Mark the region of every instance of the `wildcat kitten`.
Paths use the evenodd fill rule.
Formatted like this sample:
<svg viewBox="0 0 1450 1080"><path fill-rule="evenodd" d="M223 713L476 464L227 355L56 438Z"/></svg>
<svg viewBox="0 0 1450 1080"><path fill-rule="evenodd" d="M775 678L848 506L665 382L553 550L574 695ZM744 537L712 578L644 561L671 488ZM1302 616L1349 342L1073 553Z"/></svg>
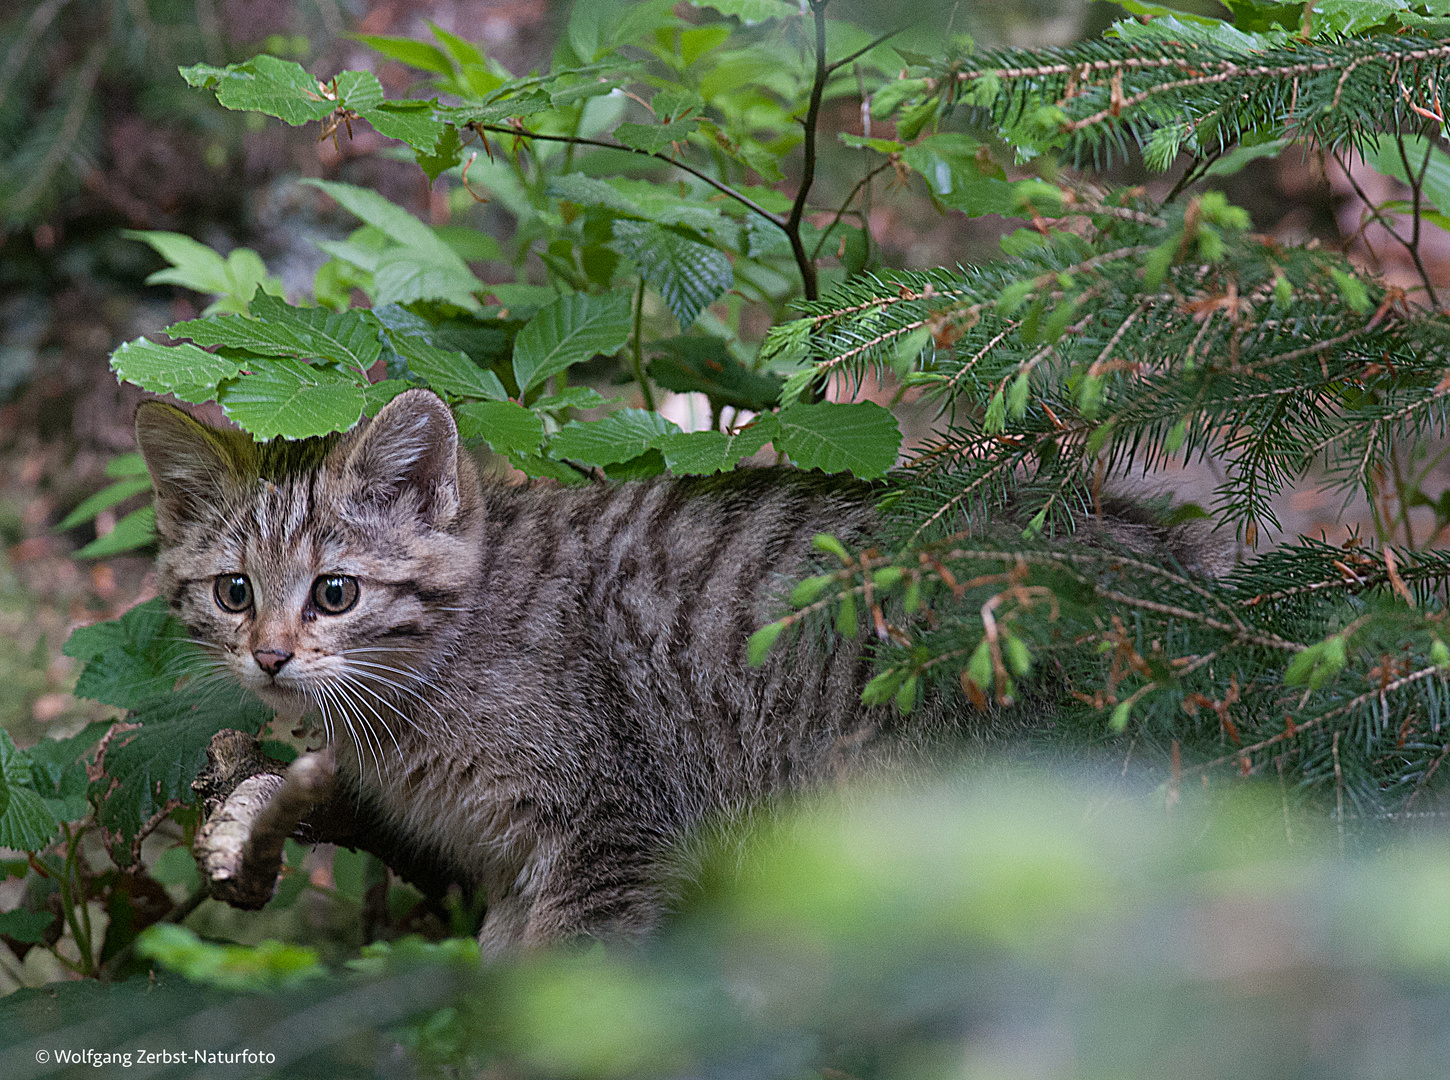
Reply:
<svg viewBox="0 0 1450 1080"><path fill-rule="evenodd" d="M289 718L317 712L335 748L344 802L383 834L394 868L483 891L488 907L479 942L491 953L583 935L640 935L655 926L666 899L662 859L700 821L821 778L846 757L889 752L891 712L859 700L871 663L858 640L797 636L755 669L746 664L745 638L780 611L779 588L801 569L817 532L857 541L873 522L869 485L777 468L546 492L481 485L446 405L429 392L412 389L345 436L256 444L245 434L208 428L168 404L143 403L136 418L137 440L156 486L159 585L194 638L206 642L241 684Z"/></svg>

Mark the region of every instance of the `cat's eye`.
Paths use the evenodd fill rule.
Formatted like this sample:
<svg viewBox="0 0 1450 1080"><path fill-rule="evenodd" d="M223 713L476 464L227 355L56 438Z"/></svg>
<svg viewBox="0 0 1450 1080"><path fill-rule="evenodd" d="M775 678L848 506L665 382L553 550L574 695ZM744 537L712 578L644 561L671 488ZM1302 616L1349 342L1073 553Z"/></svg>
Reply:
<svg viewBox="0 0 1450 1080"><path fill-rule="evenodd" d="M234 613L239 613L251 607L253 603L253 595L251 586L247 577L237 574L223 574L216 576L214 586L214 596L217 603L223 610Z"/></svg>
<svg viewBox="0 0 1450 1080"><path fill-rule="evenodd" d="M359 592L357 580L353 577L338 575L329 575L317 578L311 592L313 602L320 611L330 614L341 614L352 608L357 600Z"/></svg>

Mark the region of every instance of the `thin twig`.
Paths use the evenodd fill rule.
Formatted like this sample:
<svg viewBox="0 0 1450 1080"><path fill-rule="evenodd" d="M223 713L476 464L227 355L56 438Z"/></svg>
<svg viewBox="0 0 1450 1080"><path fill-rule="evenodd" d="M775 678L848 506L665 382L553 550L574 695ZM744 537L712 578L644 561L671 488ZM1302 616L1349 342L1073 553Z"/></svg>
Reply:
<svg viewBox="0 0 1450 1080"><path fill-rule="evenodd" d="M801 180L790 213L783 226L792 249L802 281L803 291L806 301L818 300L818 286L816 270L813 260L807 256L800 233L800 226L813 182L816 163L816 147L817 127L823 94L828 76L825 54L826 42L826 23L825 10L829 0L809 0L815 26L815 71L804 126L803 159Z"/></svg>
<svg viewBox="0 0 1450 1080"><path fill-rule="evenodd" d="M652 412L656 407L644 370L642 354L642 314L645 291L645 282L641 276L636 297L634 324L633 363L635 377L642 393L645 408Z"/></svg>
<svg viewBox="0 0 1450 1080"><path fill-rule="evenodd" d="M468 126L479 132L484 131L526 139L592 146L647 156L666 162L697 177L781 229L785 230L785 219L765 209L745 195L688 164L666 154L647 151L604 140L575 136L539 133L527 129L475 122Z"/></svg>
<svg viewBox="0 0 1450 1080"><path fill-rule="evenodd" d="M891 162L887 161L869 172L856 184L836 212L832 220L823 233L811 255L813 261L818 257L823 246L858 194L875 176L888 169L893 167Z"/></svg>
<svg viewBox="0 0 1450 1080"><path fill-rule="evenodd" d="M876 47L905 30L907 26L903 25L881 35L863 47L845 57L826 66L826 75L832 74L837 70L851 63Z"/></svg>

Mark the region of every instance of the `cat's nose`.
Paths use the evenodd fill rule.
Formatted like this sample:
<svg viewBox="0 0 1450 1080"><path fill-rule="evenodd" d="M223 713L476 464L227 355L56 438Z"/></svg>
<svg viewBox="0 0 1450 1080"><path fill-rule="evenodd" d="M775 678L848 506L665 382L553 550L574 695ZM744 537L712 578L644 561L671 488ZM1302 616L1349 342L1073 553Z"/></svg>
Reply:
<svg viewBox="0 0 1450 1080"><path fill-rule="evenodd" d="M268 648L255 650L253 656L258 665L265 671L274 676L280 671L283 666L293 657L294 653Z"/></svg>

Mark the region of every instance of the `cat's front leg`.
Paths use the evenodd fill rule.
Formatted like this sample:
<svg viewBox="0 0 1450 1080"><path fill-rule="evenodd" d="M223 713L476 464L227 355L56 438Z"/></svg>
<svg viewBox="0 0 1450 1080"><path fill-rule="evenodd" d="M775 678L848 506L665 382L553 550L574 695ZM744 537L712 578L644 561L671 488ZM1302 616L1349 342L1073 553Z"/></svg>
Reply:
<svg viewBox="0 0 1450 1080"><path fill-rule="evenodd" d="M207 816L197 835L192 849L210 895L239 908L253 910L263 907L272 897L281 872L283 845L297 832L304 819L332 796L337 771L330 748L303 755L287 766L263 755L255 737L241 731L225 730L214 736L208 750L208 762L192 785L201 798Z"/></svg>

